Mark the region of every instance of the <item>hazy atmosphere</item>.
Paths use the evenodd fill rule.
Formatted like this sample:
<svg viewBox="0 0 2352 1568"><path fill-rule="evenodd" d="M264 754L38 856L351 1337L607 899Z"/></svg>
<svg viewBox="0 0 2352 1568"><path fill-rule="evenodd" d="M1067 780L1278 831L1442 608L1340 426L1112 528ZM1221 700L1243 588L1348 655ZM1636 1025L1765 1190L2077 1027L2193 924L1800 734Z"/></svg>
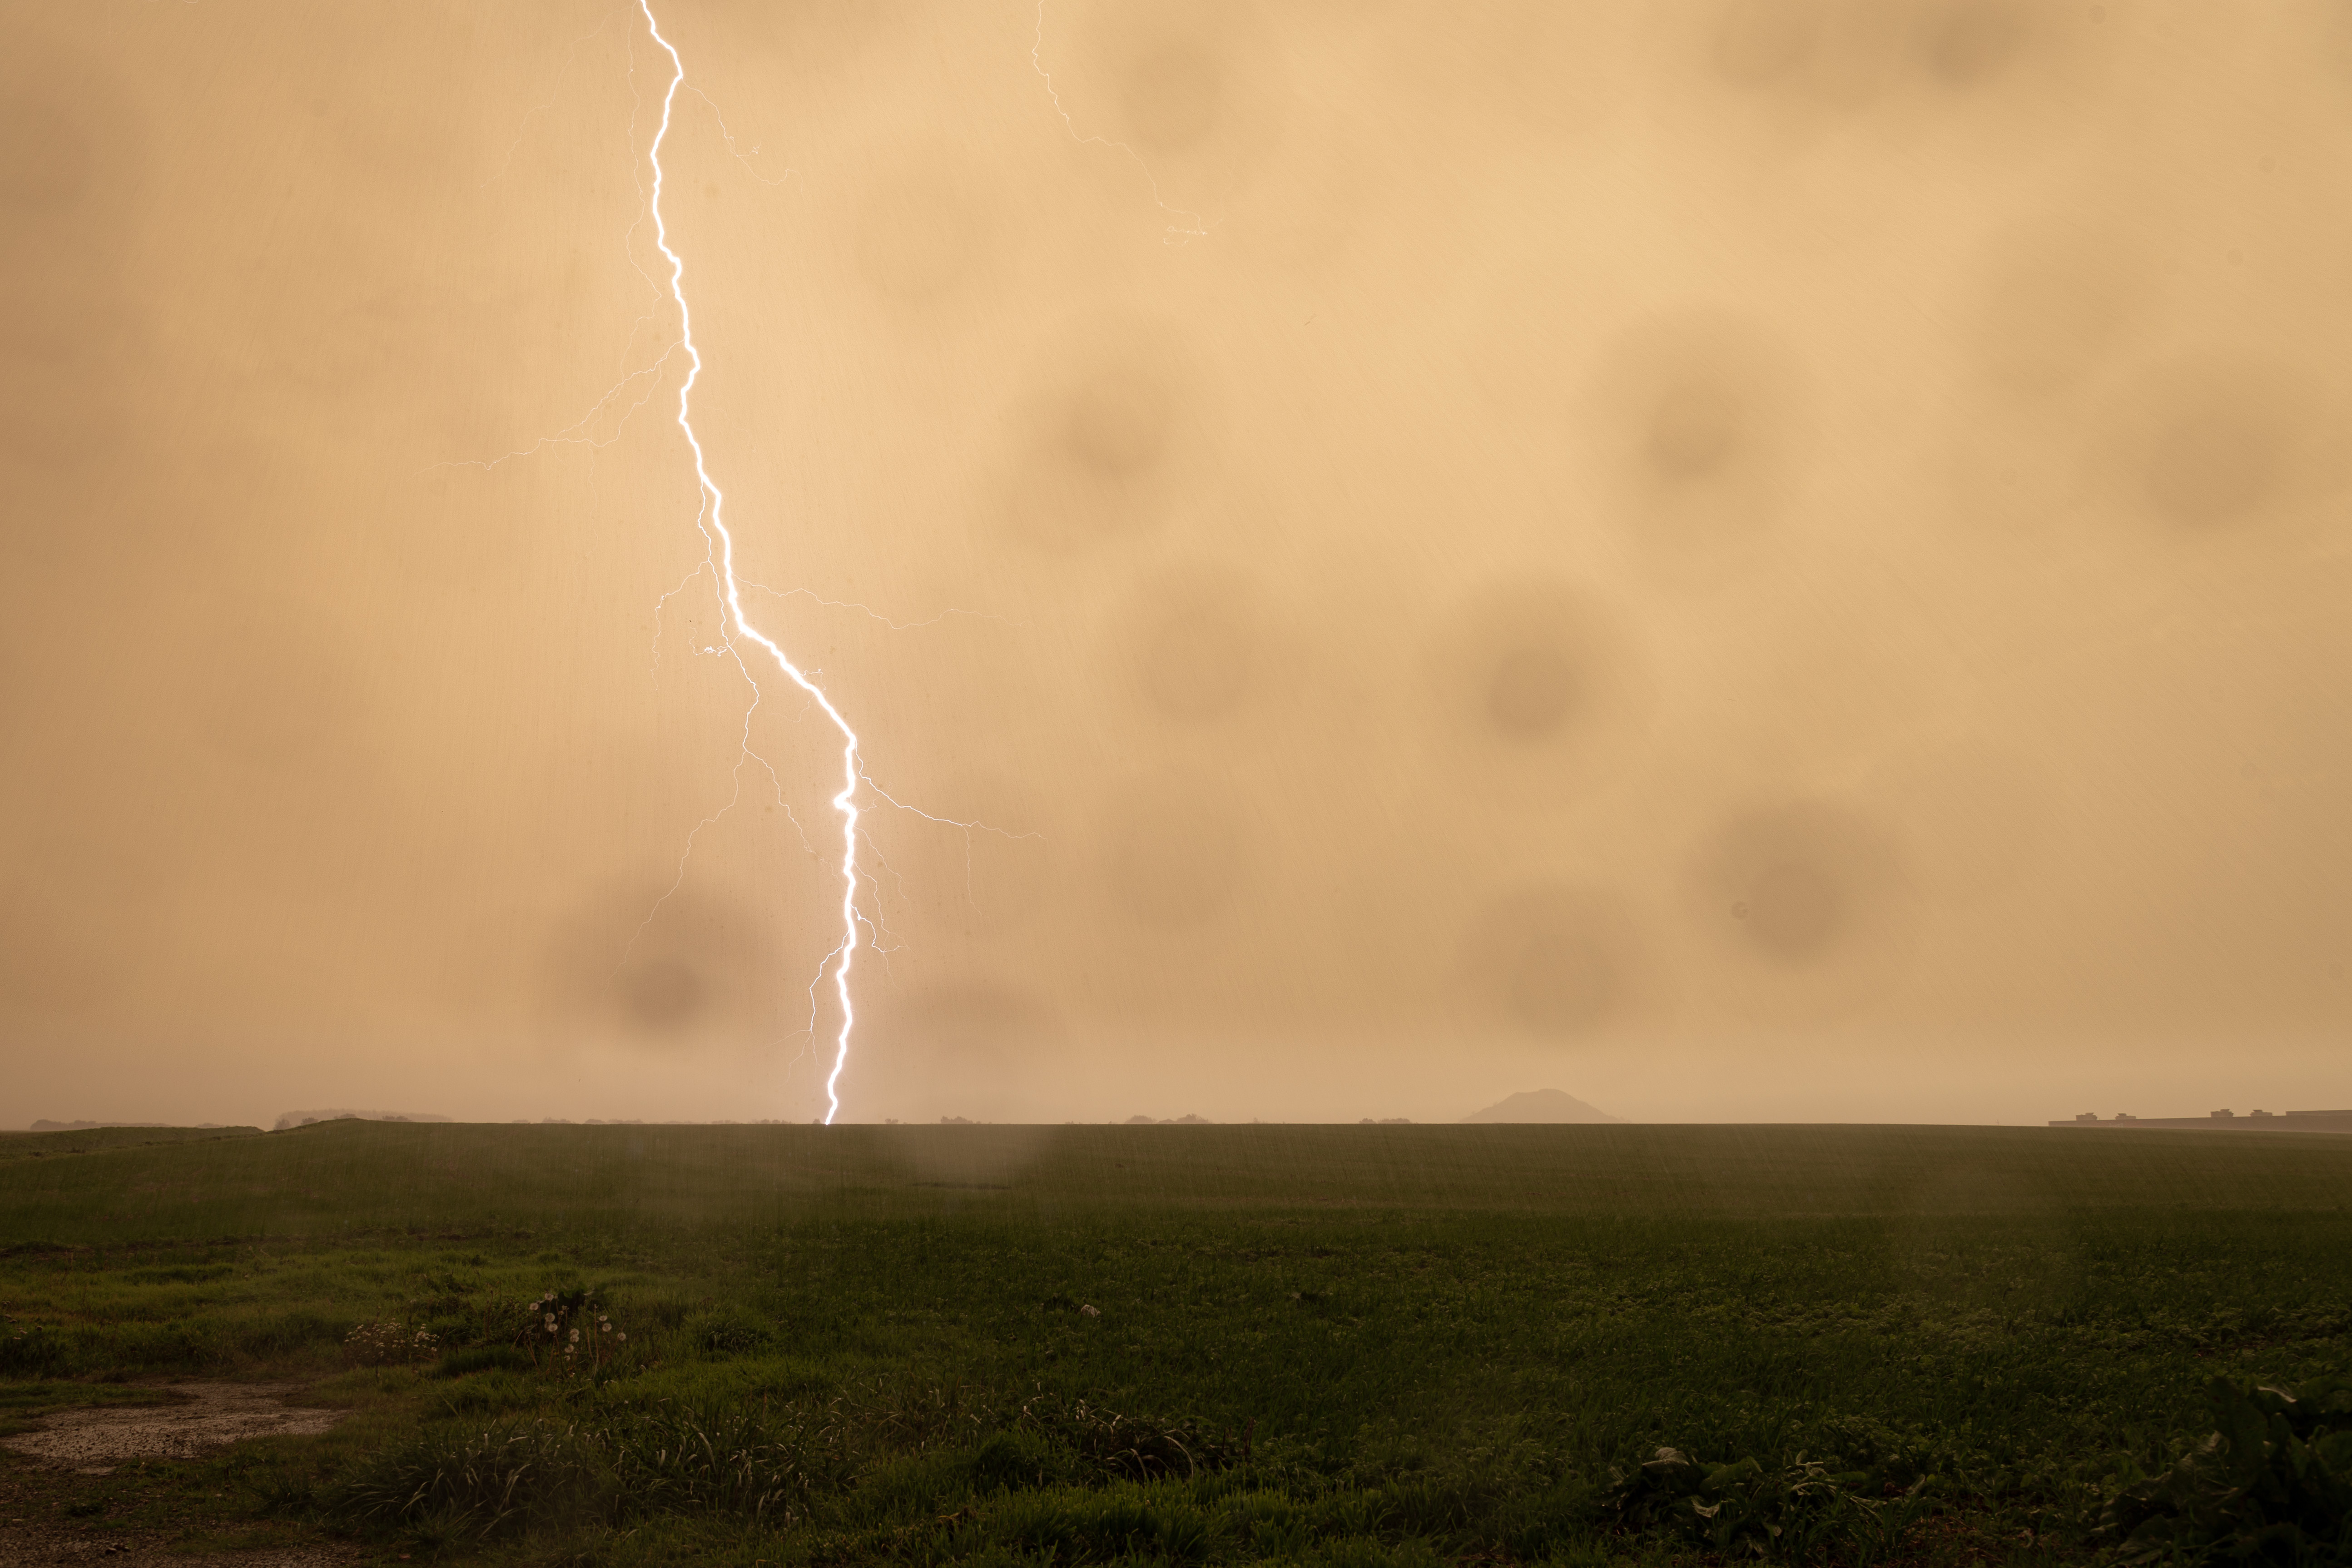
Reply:
<svg viewBox="0 0 2352 1568"><path fill-rule="evenodd" d="M1629 1121L1983 1121L2352 1105L2352 381L2351 22L2342 6L1924 0L1615 5L656 4L685 72L664 144L662 212L701 359L691 417L734 535L744 613L818 682L859 736L856 1016L840 1120L1454 1120L1543 1086ZM14 612L0 623L0 1127L47 1117L261 1123L299 1107L376 1106L467 1119L821 1117L840 1015L842 735L726 615L677 407L690 365L650 204L670 63L636 5L95 1L0 11L0 548Z"/></svg>

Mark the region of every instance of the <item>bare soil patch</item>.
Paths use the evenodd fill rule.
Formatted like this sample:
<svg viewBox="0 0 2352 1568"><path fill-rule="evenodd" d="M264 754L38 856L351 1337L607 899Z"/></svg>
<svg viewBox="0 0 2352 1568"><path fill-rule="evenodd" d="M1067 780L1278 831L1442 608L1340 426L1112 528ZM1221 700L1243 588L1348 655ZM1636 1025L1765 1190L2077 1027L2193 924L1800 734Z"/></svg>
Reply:
<svg viewBox="0 0 2352 1568"><path fill-rule="evenodd" d="M184 1383L167 1387L178 1402L164 1405L76 1409L51 1413L39 1428L0 1439L10 1449L85 1474L103 1474L121 1461L142 1458L190 1458L218 1447L253 1437L322 1434L342 1418L343 1412L294 1407L284 1403L300 1385L281 1384Z"/></svg>

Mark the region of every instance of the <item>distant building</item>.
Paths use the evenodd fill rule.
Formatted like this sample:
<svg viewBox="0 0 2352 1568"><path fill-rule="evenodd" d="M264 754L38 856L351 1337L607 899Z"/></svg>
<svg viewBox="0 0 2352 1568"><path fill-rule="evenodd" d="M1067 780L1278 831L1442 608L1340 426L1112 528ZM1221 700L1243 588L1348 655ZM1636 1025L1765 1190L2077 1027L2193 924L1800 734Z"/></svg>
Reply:
<svg viewBox="0 0 2352 1568"><path fill-rule="evenodd" d="M2352 1110L2304 1110L2277 1113L2257 1109L2240 1118L2232 1110L2222 1109L2194 1118L2138 1118L2124 1112L2104 1121L2095 1112L2081 1113L2068 1121L2053 1121L2048 1124L2053 1127L2088 1126L2318 1132L2352 1134Z"/></svg>

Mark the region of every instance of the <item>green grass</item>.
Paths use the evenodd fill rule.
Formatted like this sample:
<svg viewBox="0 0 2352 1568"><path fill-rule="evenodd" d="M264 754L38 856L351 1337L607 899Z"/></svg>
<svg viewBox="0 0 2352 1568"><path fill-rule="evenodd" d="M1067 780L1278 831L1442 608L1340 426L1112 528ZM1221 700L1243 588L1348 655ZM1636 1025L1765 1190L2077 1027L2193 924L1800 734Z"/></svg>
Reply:
<svg viewBox="0 0 2352 1568"><path fill-rule="evenodd" d="M2090 1554L2100 1508L2198 1437L2207 1379L2296 1383L2352 1370L2352 1142L2314 1136L1975 1129L1357 1127L821 1129L341 1124L0 1164L0 1417L99 1392L100 1379L303 1374L362 1413L327 1440L268 1444L198 1467L237 1517L299 1519L404 1550L524 1562L1192 1561L1699 1560L1718 1546L1798 1561L2072 1559ZM1727 1542L1639 1501L1641 1463L1669 1444L1705 1466L1737 1461L1753 1528ZM625 1340L593 1376L533 1370L527 1304L553 1289L593 1289ZM347 1335L385 1320L435 1335L435 1355L410 1364L350 1367Z"/></svg>
<svg viewBox="0 0 2352 1568"><path fill-rule="evenodd" d="M16 1160L0 1177L0 1236L61 1242L327 1235L387 1230L589 1229L614 1234L839 1215L1151 1214L1200 1208L1512 1212L1608 1217L1861 1215L2184 1207L2341 1211L2352 1194L2352 1141L2319 1135L1951 1128L1621 1126L1583 1128L1392 1126L919 1128L483 1126L340 1121L277 1133L113 1148L106 1160ZM90 1138L84 1133L23 1136L26 1144Z"/></svg>
<svg viewBox="0 0 2352 1568"><path fill-rule="evenodd" d="M34 1133L0 1131L0 1162L43 1158L147 1145L173 1145L229 1138L260 1137L258 1128L176 1128L105 1127L78 1131Z"/></svg>

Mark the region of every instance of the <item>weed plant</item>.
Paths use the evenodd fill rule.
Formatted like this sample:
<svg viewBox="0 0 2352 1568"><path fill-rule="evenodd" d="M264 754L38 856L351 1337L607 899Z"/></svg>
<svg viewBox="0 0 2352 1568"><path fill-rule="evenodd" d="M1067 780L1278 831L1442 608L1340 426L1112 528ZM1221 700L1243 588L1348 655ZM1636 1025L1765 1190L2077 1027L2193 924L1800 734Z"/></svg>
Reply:
<svg viewBox="0 0 2352 1568"><path fill-rule="evenodd" d="M2276 1386L2249 1387L2218 1377L2204 1391L2214 1430L2167 1470L2148 1479L2129 1473L2105 1512L2102 1533L2118 1545L2125 1563L2337 1563L2352 1562L2352 1380L2333 1377L2306 1384L2296 1393Z"/></svg>

